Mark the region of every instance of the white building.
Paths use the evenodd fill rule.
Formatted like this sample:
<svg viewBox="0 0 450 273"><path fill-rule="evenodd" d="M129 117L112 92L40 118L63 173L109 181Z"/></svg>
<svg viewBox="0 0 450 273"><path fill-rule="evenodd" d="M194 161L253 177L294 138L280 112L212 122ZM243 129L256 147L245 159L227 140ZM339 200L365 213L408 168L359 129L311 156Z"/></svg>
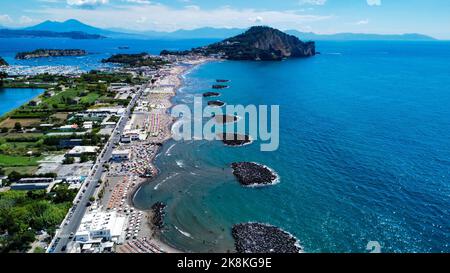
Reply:
<svg viewBox="0 0 450 273"><path fill-rule="evenodd" d="M117 212L105 212L95 208L91 211L87 212L82 219L79 227L75 235L75 241L85 243L97 242L100 240L110 241L116 243L121 243L123 240L123 236L122 236L126 222L126 218L124 216L120 216Z"/></svg>
<svg viewBox="0 0 450 273"><path fill-rule="evenodd" d="M71 157L79 157L83 155L92 155L96 154L99 148L98 146L76 146L70 150L66 155L66 156Z"/></svg>
<svg viewBox="0 0 450 273"><path fill-rule="evenodd" d="M124 150L114 150L112 153L112 157L110 158L114 161L125 161L130 159L130 150L128 149Z"/></svg>

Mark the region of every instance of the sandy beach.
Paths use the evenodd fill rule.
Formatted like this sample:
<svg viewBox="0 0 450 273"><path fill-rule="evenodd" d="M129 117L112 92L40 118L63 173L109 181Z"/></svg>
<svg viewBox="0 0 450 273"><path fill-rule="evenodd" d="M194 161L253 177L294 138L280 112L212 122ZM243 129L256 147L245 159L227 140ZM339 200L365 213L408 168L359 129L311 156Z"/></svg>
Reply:
<svg viewBox="0 0 450 273"><path fill-rule="evenodd" d="M108 184L105 188L105 195L101 200L102 206L109 210L116 210L124 212L139 211L137 215L139 232L137 236L127 237L123 245L119 245L116 250L119 253L178 253L183 252L162 241L160 237L160 230L152 224L153 214L152 210L140 211L134 205L133 200L135 195L142 185L146 183L151 183L152 179L158 175L158 169L154 164L154 160L164 143L172 138L171 128L175 120L170 115L170 110L173 106L172 99L183 83L183 75L197 66L213 60L212 59L202 58L203 59L185 61L183 65L179 64L161 70L159 79L153 84L149 84L150 91L139 100L148 103L150 110L145 114L150 124L139 125L147 128L148 136L144 139L124 146L132 152L129 162L113 163L107 177ZM138 123L138 118L132 118L132 123ZM132 129L140 126L131 124ZM151 173L148 178L141 177ZM130 227L137 224L129 222Z"/></svg>

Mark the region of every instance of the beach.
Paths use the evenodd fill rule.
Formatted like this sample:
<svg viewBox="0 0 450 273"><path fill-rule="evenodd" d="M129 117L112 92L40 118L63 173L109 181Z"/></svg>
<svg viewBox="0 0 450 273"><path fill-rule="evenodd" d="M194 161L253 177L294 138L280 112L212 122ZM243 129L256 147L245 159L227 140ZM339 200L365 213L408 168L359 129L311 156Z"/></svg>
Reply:
<svg viewBox="0 0 450 273"><path fill-rule="evenodd" d="M189 60L171 67L160 70L158 80L149 86L143 98L137 104L149 106L149 111L143 111L132 116L129 129L145 128L146 135L139 141L124 146L131 151L130 161L121 163L113 164L107 175L107 185L104 191L112 193L102 198L102 206L108 210L112 209L127 213L131 211L131 218L135 217L133 213L139 210L134 207L133 200L136 193L142 185L152 182L159 172L154 163L154 159L158 155L163 144L172 137L171 128L175 120L170 115L170 110L173 105L172 100L183 83L183 75L197 66L212 60L207 58L202 58L195 60ZM182 252L171 246L160 239L160 230L151 222L155 214L152 210L140 211L137 221L130 222L128 226L135 226L138 222L137 236L127 237L123 245L118 247L117 252L121 253L136 252L153 252L176 253Z"/></svg>

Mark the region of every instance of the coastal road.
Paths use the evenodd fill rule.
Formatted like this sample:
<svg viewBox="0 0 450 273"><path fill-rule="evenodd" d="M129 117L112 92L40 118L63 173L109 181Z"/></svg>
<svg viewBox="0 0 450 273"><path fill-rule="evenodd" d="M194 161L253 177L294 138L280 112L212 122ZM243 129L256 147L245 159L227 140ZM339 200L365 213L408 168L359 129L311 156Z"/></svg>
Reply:
<svg viewBox="0 0 450 273"><path fill-rule="evenodd" d="M69 238L72 233L75 234L88 207L90 197L94 195L97 186L102 175L105 171L103 165L110 160L114 147L114 143L119 142L124 129L129 119L132 109L143 94L144 90L150 86L148 85L144 85L137 94L130 102L126 109L126 110L105 146L102 152L97 159L90 174L83 185L80 189L81 192L77 195L74 206L70 209L69 214L72 212L72 216L62 223L62 227L56 235L56 239L54 240L52 245L49 246L49 253L61 253L66 252L66 246L71 240Z"/></svg>

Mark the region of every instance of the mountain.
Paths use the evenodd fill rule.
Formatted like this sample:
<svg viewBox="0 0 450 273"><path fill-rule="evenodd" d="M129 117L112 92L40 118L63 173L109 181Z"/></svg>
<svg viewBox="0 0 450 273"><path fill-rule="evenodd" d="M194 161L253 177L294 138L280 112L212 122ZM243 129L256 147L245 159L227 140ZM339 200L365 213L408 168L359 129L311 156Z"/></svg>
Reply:
<svg viewBox="0 0 450 273"><path fill-rule="evenodd" d="M72 31L74 32L56 32L48 31L26 30L0 29L0 38L38 38L42 37L59 38L83 39L101 39L106 37L96 34L89 34L82 32Z"/></svg>
<svg viewBox="0 0 450 273"><path fill-rule="evenodd" d="M326 34L317 34L310 32L302 32L295 30L287 30L286 33L299 37L306 40L314 40L318 41L329 40L342 41L346 40L351 41L374 41L378 40L395 41L432 41L437 39L432 37L420 34L390 34L392 35L384 34L375 34L353 33L348 33Z"/></svg>
<svg viewBox="0 0 450 273"><path fill-rule="evenodd" d="M137 31L118 28L112 29L104 29L91 26L83 23L75 19L71 19L63 22L51 21L46 21L34 26L26 28L23 30L36 31L67 32L82 32L90 34L96 34L112 38L150 39L225 39L240 34L248 29L230 28L217 28L207 27L189 30L182 29L171 32L147 31ZM286 33L296 36L303 40L313 40L317 41L324 40L393 40L420 41L436 40L433 38L425 35L419 34L385 35L379 34L347 33L342 33L326 35L324 34L317 34L310 32L302 32L295 30L287 30Z"/></svg>
<svg viewBox="0 0 450 273"><path fill-rule="evenodd" d="M225 59L234 60L262 60L266 61L273 60L280 60L287 58L309 57L316 55L314 42L302 42L297 37L284 33L279 30L265 26L255 26L241 34L207 46L186 51L179 52L163 51L160 55L178 55L197 54L206 56L217 55Z"/></svg>
<svg viewBox="0 0 450 273"><path fill-rule="evenodd" d="M25 30L41 31L62 32L72 32L74 31L79 32L83 32L91 34L108 34L113 32L91 26L74 19L71 19L63 22L51 21L47 20L37 25L25 28Z"/></svg>

